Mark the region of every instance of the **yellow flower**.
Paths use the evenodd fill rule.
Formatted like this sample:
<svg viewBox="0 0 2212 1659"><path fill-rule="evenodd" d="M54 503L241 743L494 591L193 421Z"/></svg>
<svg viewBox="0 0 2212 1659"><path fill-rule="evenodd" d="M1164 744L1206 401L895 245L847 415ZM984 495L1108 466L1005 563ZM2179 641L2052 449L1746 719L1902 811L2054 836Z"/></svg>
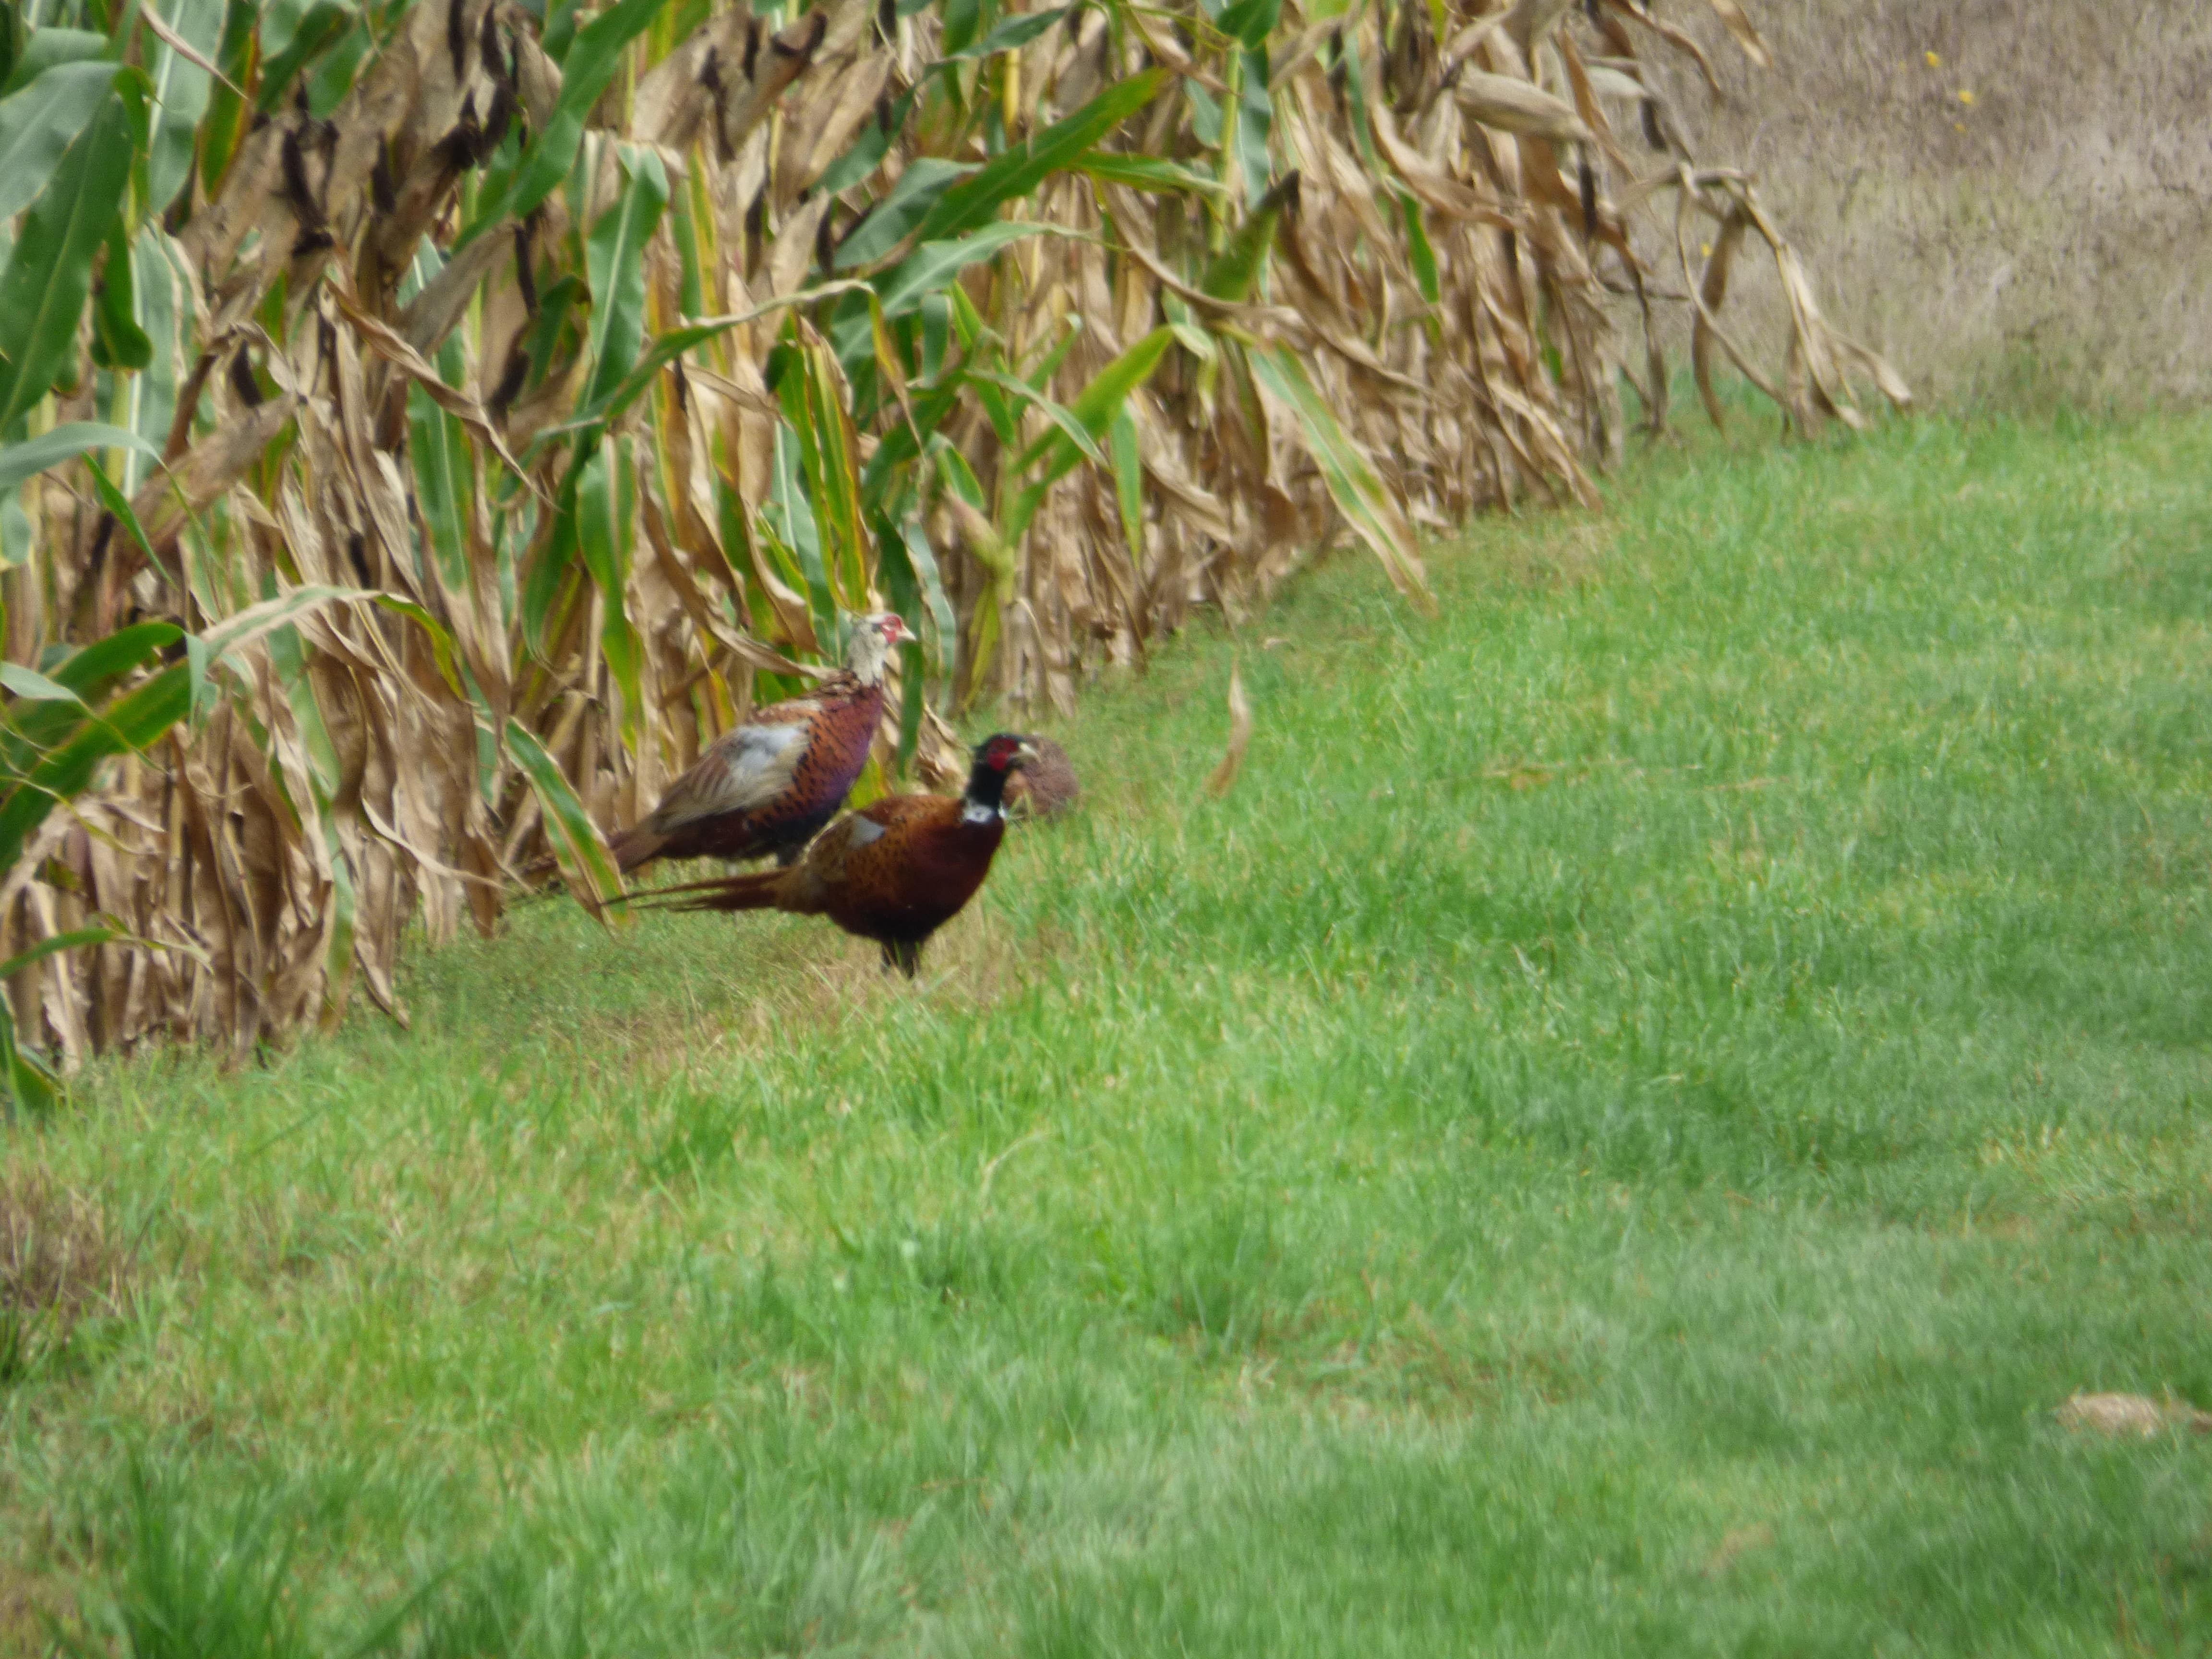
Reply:
<svg viewBox="0 0 2212 1659"><path fill-rule="evenodd" d="M1957 94L1958 100L1963 106L1971 106L1976 102L1975 93L1966 89L1960 89Z"/></svg>
<svg viewBox="0 0 2212 1659"><path fill-rule="evenodd" d="M1924 53L1925 62L1929 68L1940 68L1942 61L1938 53L1931 50Z"/></svg>

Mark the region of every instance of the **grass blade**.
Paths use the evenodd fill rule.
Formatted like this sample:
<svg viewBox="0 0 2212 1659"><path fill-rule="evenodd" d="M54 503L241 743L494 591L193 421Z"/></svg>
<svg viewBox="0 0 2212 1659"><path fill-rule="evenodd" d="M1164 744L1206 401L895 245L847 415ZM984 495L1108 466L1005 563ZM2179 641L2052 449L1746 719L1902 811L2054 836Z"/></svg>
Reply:
<svg viewBox="0 0 2212 1659"><path fill-rule="evenodd" d="M159 449L135 433L106 424L79 422L62 424L35 439L0 449L0 490L10 489L37 473L90 451L112 447L131 449L159 459Z"/></svg>
<svg viewBox="0 0 2212 1659"><path fill-rule="evenodd" d="M0 103L0 221L9 220L39 197L58 170L70 145L103 108L105 97L112 88L119 65L111 61L58 63Z"/></svg>
<svg viewBox="0 0 2212 1659"><path fill-rule="evenodd" d="M137 136L143 129L143 106L135 113L130 101L112 93L102 100L91 123L71 144L52 177L52 187L34 204L0 276L0 430L42 397L69 362L91 283L93 261L107 238L129 179Z"/></svg>

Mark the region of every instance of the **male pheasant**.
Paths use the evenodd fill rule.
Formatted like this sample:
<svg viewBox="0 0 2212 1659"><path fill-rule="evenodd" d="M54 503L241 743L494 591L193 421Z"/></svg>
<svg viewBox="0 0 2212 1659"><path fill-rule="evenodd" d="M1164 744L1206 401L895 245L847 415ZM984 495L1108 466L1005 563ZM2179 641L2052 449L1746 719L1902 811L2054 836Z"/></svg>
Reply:
<svg viewBox="0 0 2212 1659"><path fill-rule="evenodd" d="M609 844L622 870L628 872L655 859L713 857L738 860L773 854L788 866L839 810L865 764L883 714L883 672L892 647L912 636L897 614L883 611L858 617L848 641L844 671L819 683L809 694L756 710L746 722L720 738L669 787L651 815L613 837Z"/></svg>
<svg viewBox="0 0 2212 1659"><path fill-rule="evenodd" d="M823 915L843 931L880 945L885 966L915 976L922 947L931 935L961 910L983 883L1004 834L1003 794L1009 773L1030 763L1036 753L1023 739L1002 732L978 745L965 793L959 798L919 794L887 797L842 819L816 840L800 861L790 867L686 884L653 896L658 908L690 911L734 911L773 908L797 915Z"/></svg>

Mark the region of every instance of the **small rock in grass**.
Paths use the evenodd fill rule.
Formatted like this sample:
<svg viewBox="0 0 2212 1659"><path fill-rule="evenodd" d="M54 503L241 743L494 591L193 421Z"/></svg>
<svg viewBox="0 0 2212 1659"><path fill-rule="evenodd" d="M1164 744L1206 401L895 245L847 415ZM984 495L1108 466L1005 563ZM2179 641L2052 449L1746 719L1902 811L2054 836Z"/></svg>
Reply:
<svg viewBox="0 0 2212 1659"><path fill-rule="evenodd" d="M2135 1394L2075 1394L2057 1410L2060 1424L2072 1430L2093 1431L2112 1437L2130 1436L2148 1438L2172 1429L2185 1428L2197 1433L2212 1432L2212 1414L2170 1396L2162 1401Z"/></svg>
<svg viewBox="0 0 2212 1659"><path fill-rule="evenodd" d="M1706 1578L1717 1578L1728 1572L1740 1557L1746 1553L1769 1547L1773 1543L1773 1534L1770 1526L1763 1522L1730 1531L1722 1540L1701 1570Z"/></svg>

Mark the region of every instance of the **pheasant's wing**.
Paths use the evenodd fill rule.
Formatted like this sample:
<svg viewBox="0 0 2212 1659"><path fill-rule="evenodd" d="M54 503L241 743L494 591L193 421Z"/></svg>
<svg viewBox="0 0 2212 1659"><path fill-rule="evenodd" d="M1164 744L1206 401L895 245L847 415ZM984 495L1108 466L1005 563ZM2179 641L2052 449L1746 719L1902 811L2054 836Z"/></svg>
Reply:
<svg viewBox="0 0 2212 1659"><path fill-rule="evenodd" d="M773 803L789 787L813 738L812 717L819 708L799 707L813 700L801 699L761 712L774 719L756 718L718 739L665 793L647 823L654 833L665 836L690 823L729 813L757 811Z"/></svg>
<svg viewBox="0 0 2212 1659"><path fill-rule="evenodd" d="M824 900L880 905L898 902L910 878L916 841L958 810L958 802L933 794L888 796L838 821L817 842L804 863L811 868Z"/></svg>

